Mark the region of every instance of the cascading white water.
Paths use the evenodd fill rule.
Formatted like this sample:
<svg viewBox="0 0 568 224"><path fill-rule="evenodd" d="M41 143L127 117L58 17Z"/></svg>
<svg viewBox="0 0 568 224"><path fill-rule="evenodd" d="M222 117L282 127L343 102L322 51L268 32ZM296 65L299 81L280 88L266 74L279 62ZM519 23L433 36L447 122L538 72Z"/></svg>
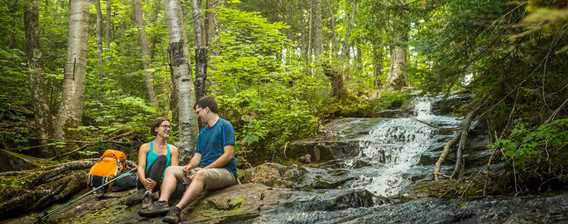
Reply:
<svg viewBox="0 0 568 224"><path fill-rule="evenodd" d="M361 152L359 156L353 160L347 161L346 166L353 165L355 160L362 160L371 164L372 166L354 170L358 180L353 183L352 187L356 188L360 187L364 188L377 195L386 196L390 196L398 194L402 189L410 184L410 180L405 175L411 167L417 163L420 157L421 153L433 146L433 138L437 133L437 128L431 125L433 123L439 123L456 125L460 122L452 117L445 117L433 115L431 111L431 104L432 98L418 98L413 102L414 108L415 116L410 118L399 118L387 120L380 123L370 131L368 135L361 138L360 145Z"/></svg>

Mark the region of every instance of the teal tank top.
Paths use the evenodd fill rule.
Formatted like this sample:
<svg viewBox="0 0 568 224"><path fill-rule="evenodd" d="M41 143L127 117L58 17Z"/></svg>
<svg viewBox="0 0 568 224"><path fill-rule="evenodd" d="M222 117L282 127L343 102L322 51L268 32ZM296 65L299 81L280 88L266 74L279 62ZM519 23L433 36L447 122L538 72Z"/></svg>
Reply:
<svg viewBox="0 0 568 224"><path fill-rule="evenodd" d="M150 167L155 161L157 159L159 155L154 152L153 149L153 143L155 142L150 142L149 149L146 156L146 171L148 171ZM168 167L171 165L171 161L170 144L167 144L166 159L166 167Z"/></svg>

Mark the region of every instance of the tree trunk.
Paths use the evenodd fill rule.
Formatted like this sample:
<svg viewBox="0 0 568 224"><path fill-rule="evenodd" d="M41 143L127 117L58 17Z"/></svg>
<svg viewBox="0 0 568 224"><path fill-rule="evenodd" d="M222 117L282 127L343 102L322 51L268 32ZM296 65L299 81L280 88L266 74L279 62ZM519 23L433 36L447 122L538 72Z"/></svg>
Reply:
<svg viewBox="0 0 568 224"><path fill-rule="evenodd" d="M39 34L40 30L39 25L39 19L38 0L28 0L26 2L24 16L24 21L26 37L26 49L27 63L30 74L30 79L32 94L32 103L37 134L41 145L47 144L50 135L49 132L51 126L49 117L50 111L46 88L46 81L42 70L42 66L40 62L41 58L41 52L39 42ZM40 155L49 156L48 150L41 150Z"/></svg>
<svg viewBox="0 0 568 224"><path fill-rule="evenodd" d="M17 32L20 28L18 26L18 22L21 18L15 13L19 11L19 9L20 5L19 5L18 1L12 0L14 1L5 1L11 3L8 7L10 8L10 12L12 12L8 15L10 19L11 17L11 23L12 27L8 28L9 35L8 42L8 49L13 49L18 48L17 40L18 40L17 36ZM7 3L3 3L6 4L7 6Z"/></svg>
<svg viewBox="0 0 568 224"><path fill-rule="evenodd" d="M139 37L139 43L142 49L142 57L144 69L145 84L147 92L148 97L151 103L155 108L159 108L158 101L154 90L153 79L153 74L151 70L151 53L148 45L146 36L145 31L144 19L140 0L133 0L134 12L134 19L138 29Z"/></svg>
<svg viewBox="0 0 568 224"><path fill-rule="evenodd" d="M153 36L151 36L150 45L150 61L153 62L156 54L156 45L159 44L159 43L161 39L159 36L155 35ZM156 5L152 5L153 10L154 9L152 14L151 15L150 21L155 22L159 22L156 20L158 20L161 9L162 3L160 2L156 3L154 4Z"/></svg>
<svg viewBox="0 0 568 224"><path fill-rule="evenodd" d="M102 25L102 20L103 18L101 8L100 0L95 0L96 8L96 27L97 49L97 68L99 75L99 89L97 93L100 100L101 96L100 93L102 92L104 75L103 66L103 60L102 56L103 50L102 29L103 29Z"/></svg>
<svg viewBox="0 0 568 224"><path fill-rule="evenodd" d="M197 122L192 112L193 105L195 101L191 79L191 74L190 63L187 57L187 50L185 46L185 36L183 32L183 24L182 26L183 17L180 6L176 0L165 0L166 16L169 34L169 47L170 61L172 72L172 78L177 105L178 123L179 131L179 147L189 153L181 157L184 158L193 151L197 138Z"/></svg>
<svg viewBox="0 0 568 224"><path fill-rule="evenodd" d="M345 88L344 87L344 83L343 76L338 72L334 70L330 67L328 66L324 66L323 69L324 75L331 81L332 89L332 96L336 98L337 102L345 98L347 92Z"/></svg>
<svg viewBox="0 0 568 224"><path fill-rule="evenodd" d="M350 15L349 16L348 25L347 23L347 28L343 44L341 51L341 57L345 59L345 58L349 57L349 48L350 36L353 29L353 25L355 20L356 12L356 7L357 7L355 3L352 3L352 10Z"/></svg>
<svg viewBox="0 0 568 224"><path fill-rule="evenodd" d="M332 37L330 49L330 59L336 56L338 50L339 42L336 32L335 33L336 27L335 12L336 10L334 6L335 1L331 0L329 0L328 5L328 7L330 15L330 26Z"/></svg>
<svg viewBox="0 0 568 224"><path fill-rule="evenodd" d="M106 17L107 19L105 33L106 44L106 48L107 50L110 49L111 38L112 26L111 7L110 0L106 0Z"/></svg>
<svg viewBox="0 0 568 224"><path fill-rule="evenodd" d="M382 73L383 67L382 68L383 58L383 47L377 44L373 44L373 67L374 85L377 90L381 88L382 84L381 85L380 77Z"/></svg>
<svg viewBox="0 0 568 224"><path fill-rule="evenodd" d="M400 46L393 46L391 50L391 63L390 70L387 82L387 88L399 90L403 87L407 85L407 48Z"/></svg>
<svg viewBox="0 0 568 224"><path fill-rule="evenodd" d="M203 32L204 23L201 15L200 8L199 0L192 0L193 11L193 17L195 37L195 49L196 65L195 72L196 70L195 91L195 95L196 99L199 99L206 94L206 88L205 83L207 76L206 72L207 70L207 52L205 46L205 42Z"/></svg>
<svg viewBox="0 0 568 224"><path fill-rule="evenodd" d="M308 20L307 33L308 35L306 40L305 38L305 52L304 52L306 64L309 64L311 61L312 50L313 40L312 35L313 37L313 18L312 13L313 13L310 9L308 12L307 18Z"/></svg>
<svg viewBox="0 0 568 224"><path fill-rule="evenodd" d="M218 38L219 38L217 30L217 22L216 15L214 12L210 12L220 4L222 4L224 0L206 0L206 7L207 7L205 20L204 24L205 24L205 45L207 49L209 49L208 53L214 55L218 55L218 52L212 51L211 48L211 44L214 43L218 42Z"/></svg>
<svg viewBox="0 0 568 224"><path fill-rule="evenodd" d="M311 7L312 12L313 20L312 18L313 42L312 49L313 49L312 53L315 58L318 59L322 52L322 19L321 0L312 0L312 9Z"/></svg>
<svg viewBox="0 0 568 224"><path fill-rule="evenodd" d="M407 80L408 54L407 56L408 48L408 34L410 27L410 23L407 15L403 14L408 12L402 11L399 20L395 20L393 29L391 35L394 39L391 48L391 62L389 74L387 81L387 88L399 90L403 87L407 86Z"/></svg>
<svg viewBox="0 0 568 224"><path fill-rule="evenodd" d="M83 102L85 82L86 67L87 59L86 61L88 42L88 0L71 0L70 6L69 31L68 48L63 85L63 100L59 112L55 130L55 134L58 139L64 139L64 129L68 127L75 127L80 125L83 107Z"/></svg>

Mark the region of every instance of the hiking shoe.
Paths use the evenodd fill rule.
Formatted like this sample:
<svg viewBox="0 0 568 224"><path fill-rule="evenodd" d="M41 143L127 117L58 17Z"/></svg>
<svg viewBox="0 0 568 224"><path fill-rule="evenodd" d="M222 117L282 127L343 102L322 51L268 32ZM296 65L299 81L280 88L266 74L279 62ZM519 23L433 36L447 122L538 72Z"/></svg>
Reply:
<svg viewBox="0 0 568 224"><path fill-rule="evenodd" d="M162 221L168 223L172 224L176 224L180 222L181 218L181 209L176 206L173 206L169 211L168 215L162 219Z"/></svg>
<svg viewBox="0 0 568 224"><path fill-rule="evenodd" d="M142 202L142 209L148 209L152 204L152 193L150 191L146 191L144 194Z"/></svg>
<svg viewBox="0 0 568 224"><path fill-rule="evenodd" d="M169 209L168 202L166 201L155 201L149 208L145 209L138 210L138 214L143 217L150 217L148 218L162 216L168 213Z"/></svg>

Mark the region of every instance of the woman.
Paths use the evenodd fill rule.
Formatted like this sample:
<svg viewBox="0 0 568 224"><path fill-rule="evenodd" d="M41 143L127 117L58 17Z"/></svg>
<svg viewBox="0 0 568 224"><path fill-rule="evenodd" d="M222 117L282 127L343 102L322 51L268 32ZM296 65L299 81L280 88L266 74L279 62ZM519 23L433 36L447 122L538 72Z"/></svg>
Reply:
<svg viewBox="0 0 568 224"><path fill-rule="evenodd" d="M144 144L140 146L138 154L138 162L137 173L139 181L145 190L142 207L148 207L152 202L151 196L153 192L158 191L166 168L169 166L179 166L179 151L176 147L167 143L167 138L171 129L170 122L165 118L158 118L152 123L151 132L155 137L153 141Z"/></svg>

